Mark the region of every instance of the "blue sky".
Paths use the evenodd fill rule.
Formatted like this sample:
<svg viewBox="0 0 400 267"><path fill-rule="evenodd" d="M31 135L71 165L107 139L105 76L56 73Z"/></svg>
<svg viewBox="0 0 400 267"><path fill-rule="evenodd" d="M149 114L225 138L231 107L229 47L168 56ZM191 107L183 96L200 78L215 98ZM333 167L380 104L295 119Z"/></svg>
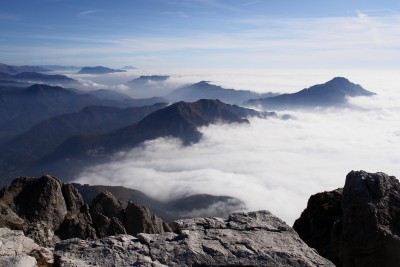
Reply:
<svg viewBox="0 0 400 267"><path fill-rule="evenodd" d="M291 0L124 0L117 1L91 0L14 0L3 1L0 11L0 62L11 64L107 65L113 67L132 65L142 68L284 68L290 67L321 68L397 68L400 44L400 1L375 1L365 0L331 1L309 0L305 1Z"/></svg>

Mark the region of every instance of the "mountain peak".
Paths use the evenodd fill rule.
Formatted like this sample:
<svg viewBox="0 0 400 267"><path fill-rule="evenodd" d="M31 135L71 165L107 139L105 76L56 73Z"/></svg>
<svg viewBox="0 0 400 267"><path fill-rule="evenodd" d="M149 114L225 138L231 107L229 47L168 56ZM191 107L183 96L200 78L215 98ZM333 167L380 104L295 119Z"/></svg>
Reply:
<svg viewBox="0 0 400 267"><path fill-rule="evenodd" d="M361 85L353 83L344 77L334 77L334 78L325 83L315 85L292 94L285 94L274 97L266 98L255 100L250 100L248 103L252 105L256 104L260 104L265 108L274 109L310 108L319 107L332 107L334 106L339 107L348 106L348 97L369 96L375 95L376 94L363 88Z"/></svg>
<svg viewBox="0 0 400 267"><path fill-rule="evenodd" d="M351 83L347 78L339 76L335 77L326 83L333 82L338 82L345 83L343 82L350 83Z"/></svg>

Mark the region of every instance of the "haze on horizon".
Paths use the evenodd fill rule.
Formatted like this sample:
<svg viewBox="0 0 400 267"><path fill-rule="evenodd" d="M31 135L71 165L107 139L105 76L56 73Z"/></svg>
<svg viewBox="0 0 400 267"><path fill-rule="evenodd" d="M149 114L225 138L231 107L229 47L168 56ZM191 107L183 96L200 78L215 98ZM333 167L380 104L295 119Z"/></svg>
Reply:
<svg viewBox="0 0 400 267"><path fill-rule="evenodd" d="M136 1L122 0L117 3L104 0L92 1L42 0L36 1L17 0L4 2L0 14L0 58L3 63L18 65L25 64L36 65L51 64L89 66L103 65L116 68L129 65L148 70L155 69L282 69L397 69L398 65L400 38L399 17L400 2L392 0L378 1L366 0L322 2L317 0L298 1L294 0L193 0L189 1L179 0L142 0Z"/></svg>

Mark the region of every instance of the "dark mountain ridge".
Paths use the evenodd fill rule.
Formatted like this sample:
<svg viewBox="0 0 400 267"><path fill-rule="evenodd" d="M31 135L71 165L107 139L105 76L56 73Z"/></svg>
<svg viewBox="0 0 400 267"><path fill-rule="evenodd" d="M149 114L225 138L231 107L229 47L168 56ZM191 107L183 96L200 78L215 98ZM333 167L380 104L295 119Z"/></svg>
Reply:
<svg viewBox="0 0 400 267"><path fill-rule="evenodd" d="M49 70L39 66L26 66L28 65L20 66L16 66L0 63L0 72L2 72L14 75L22 72L48 72Z"/></svg>
<svg viewBox="0 0 400 267"><path fill-rule="evenodd" d="M104 89L98 89L96 90L95 90L87 92L87 93L95 96L102 99L116 100L118 101L128 99L133 99L129 96L112 90ZM165 101L159 101L162 102L167 102Z"/></svg>
<svg viewBox="0 0 400 267"><path fill-rule="evenodd" d="M71 83L78 83L77 81L64 75L54 75L45 74L34 72L21 72L23 73L19 73L12 76L15 80L19 81L23 81L38 82L38 81L43 82L52 82Z"/></svg>
<svg viewBox="0 0 400 267"><path fill-rule="evenodd" d="M274 113L258 112L254 110L242 108L234 105L225 104L218 100L200 100L192 103L179 102L154 112L149 115L137 123L131 125L105 134L87 135L82 135L71 137L55 149L51 154L41 159L39 163L34 170L38 173L45 171L50 172L56 171L66 177L71 177L73 173L89 164L107 160L109 156L118 151L132 148L141 144L145 141L163 137L172 137L180 139L185 146L199 141L201 137L198 127L220 122L233 123L245 123L249 121L245 118L250 116L269 117L279 117Z"/></svg>
<svg viewBox="0 0 400 267"><path fill-rule="evenodd" d="M125 99L119 100L101 99L83 92L77 93L71 90L56 86L52 86L41 84L37 84L25 88L14 86L0 86L0 143L3 143L20 134L36 124L42 121L58 115L76 112L87 106L106 106L124 108L138 106L147 106L166 101L161 98L137 99Z"/></svg>
<svg viewBox="0 0 400 267"><path fill-rule="evenodd" d="M336 77L331 80L323 84L315 85L292 94L283 94L275 97L255 99L247 101L246 104L253 106L261 105L263 108L270 109L282 109L303 108L326 107L343 107L348 105L347 101L347 97L368 96L376 95L374 93L366 90L359 85L351 82L347 79L342 77Z"/></svg>
<svg viewBox="0 0 400 267"><path fill-rule="evenodd" d="M166 106L166 104L156 104L152 106L140 107L132 107L123 109L114 107L96 106L85 107L79 112L65 114L53 117L37 124L27 131L8 142L1 147L0 154L0 175L9 176L21 175L24 169L36 161L50 153L67 139L75 135L90 134L99 134L118 129L136 122L142 119L151 113Z"/></svg>
<svg viewBox="0 0 400 267"><path fill-rule="evenodd" d="M98 104L99 100L93 96L77 94L61 87L36 84L26 88L14 88L17 90L0 90L0 139L6 139L19 134L41 121L60 114L74 112L79 110L86 106Z"/></svg>

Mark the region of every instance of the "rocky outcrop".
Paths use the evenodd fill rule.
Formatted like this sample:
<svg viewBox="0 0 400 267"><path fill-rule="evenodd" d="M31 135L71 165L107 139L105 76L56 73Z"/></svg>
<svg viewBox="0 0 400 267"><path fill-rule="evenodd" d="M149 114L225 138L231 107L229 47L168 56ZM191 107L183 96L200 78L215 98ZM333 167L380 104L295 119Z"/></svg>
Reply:
<svg viewBox="0 0 400 267"><path fill-rule="evenodd" d="M296 221L294 228L308 245L316 248L324 256L333 260L337 266L352 267L364 266L362 267L377 266L393 267L399 265L400 259L400 183L395 177L380 173L368 173L364 171L352 171L347 175L345 185L342 192L339 190L318 194L311 197L307 207L300 219Z"/></svg>
<svg viewBox="0 0 400 267"><path fill-rule="evenodd" d="M0 217L0 225L12 229L23 230L26 235L34 239L38 244L51 247L62 239L74 237L87 238L92 238L96 237L94 229L91 225L90 214L79 193L72 185L62 183L58 178L49 175L45 175L39 178L25 177L18 178L13 181L10 186L4 187L0 192L0 205L4 216Z"/></svg>
<svg viewBox="0 0 400 267"><path fill-rule="evenodd" d="M295 221L293 227L298 233L302 240L306 242L311 247L316 248L319 253L324 257L329 259L337 265L340 261L332 245L332 237L331 239L334 224L337 219L341 217L341 209L342 189L338 189L328 192L317 193L309 198L307 207L303 212L298 220Z"/></svg>
<svg viewBox="0 0 400 267"><path fill-rule="evenodd" d="M62 239L74 238L89 239L127 233L136 234L140 232L149 233L161 233L171 230L167 224L152 213L146 208L133 204L129 204L126 213L123 203L115 198L111 193L107 192L100 193L92 202L90 207L84 202L80 194L72 184L64 184L57 178L49 175L45 175L39 178L23 177L14 180L11 185L3 188L0 192L0 227L5 227L16 230L21 230L40 245L51 247Z"/></svg>
<svg viewBox="0 0 400 267"><path fill-rule="evenodd" d="M97 196L93 199L92 204L90 209L90 213L93 219L97 232L98 237L103 237L111 235L122 234L127 234L124 226L125 218L125 213L124 208L122 202L117 200L110 192L102 192Z"/></svg>
<svg viewBox="0 0 400 267"><path fill-rule="evenodd" d="M314 250L309 248L290 227L267 211L231 214L228 220L213 218L203 218L180 220L174 223L175 233L153 234L138 234L137 238L126 235L122 235L89 241L75 239L65 240L55 246L55 264L61 266L84 266L88 265L115 266L233 266L241 265L246 266L334 266L332 263L318 255Z"/></svg>

